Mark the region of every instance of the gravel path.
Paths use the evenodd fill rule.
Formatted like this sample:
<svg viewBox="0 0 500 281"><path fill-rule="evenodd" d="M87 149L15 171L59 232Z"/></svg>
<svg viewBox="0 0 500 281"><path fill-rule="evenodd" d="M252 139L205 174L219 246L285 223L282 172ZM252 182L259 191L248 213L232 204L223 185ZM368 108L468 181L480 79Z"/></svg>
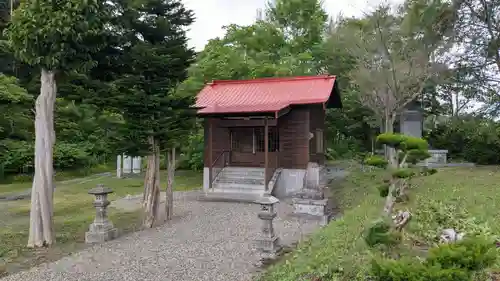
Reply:
<svg viewBox="0 0 500 281"><path fill-rule="evenodd" d="M95 246L53 263L47 264L1 279L3 281L19 280L26 281L58 280L71 281L75 280L124 281L156 280L175 281L197 281L201 280L212 281L242 281L251 280L260 256L255 247L255 239L259 233L261 224L257 216L259 206L254 204L201 202L195 200L195 193L191 192L175 193L174 220L168 224L157 228L134 233L104 244ZM315 230L319 222L290 216L292 207L284 201L278 204L278 216L275 220L276 231L283 243L289 245Z"/></svg>

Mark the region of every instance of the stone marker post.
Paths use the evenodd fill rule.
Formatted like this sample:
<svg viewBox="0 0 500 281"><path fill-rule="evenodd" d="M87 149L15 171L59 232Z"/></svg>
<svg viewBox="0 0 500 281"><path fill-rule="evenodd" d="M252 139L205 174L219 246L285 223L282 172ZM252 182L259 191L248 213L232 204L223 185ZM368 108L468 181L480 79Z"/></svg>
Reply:
<svg viewBox="0 0 500 281"><path fill-rule="evenodd" d="M277 214L275 208L275 204L279 202L278 198L271 196L264 196L259 199L255 202L261 205L261 209L257 216L262 220L262 232L258 240L258 247L264 254L266 258L274 258L278 254L281 249L281 247L279 239L274 232L273 221Z"/></svg>
<svg viewBox="0 0 500 281"><path fill-rule="evenodd" d="M108 219L107 214L107 208L110 203L107 199L107 195L113 192L110 188L105 187L101 184L98 184L96 188L90 189L88 193L95 196L95 200L93 204L96 209L96 216L93 222L89 227L89 231L85 233L85 243L101 243L106 241L111 240L117 237L117 229L113 225Z"/></svg>
<svg viewBox="0 0 500 281"><path fill-rule="evenodd" d="M122 155L117 155L117 178L122 178L123 174L122 163Z"/></svg>

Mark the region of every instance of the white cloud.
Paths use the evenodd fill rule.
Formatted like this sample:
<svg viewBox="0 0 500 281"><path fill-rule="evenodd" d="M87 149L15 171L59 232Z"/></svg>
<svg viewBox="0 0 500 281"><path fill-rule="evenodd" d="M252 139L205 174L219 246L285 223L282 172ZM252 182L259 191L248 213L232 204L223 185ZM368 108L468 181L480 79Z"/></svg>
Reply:
<svg viewBox="0 0 500 281"><path fill-rule="evenodd" d="M257 9L266 7L267 0L183 0L186 7L193 10L195 14L196 22L191 27L188 33L189 41L189 45L193 47L197 50L201 50L209 39L224 35L223 26L231 24L247 25L255 21ZM345 16L360 16L365 11L371 10L379 4L385 2L399 2L399 0L324 0L324 9L332 16L336 16L341 13Z"/></svg>

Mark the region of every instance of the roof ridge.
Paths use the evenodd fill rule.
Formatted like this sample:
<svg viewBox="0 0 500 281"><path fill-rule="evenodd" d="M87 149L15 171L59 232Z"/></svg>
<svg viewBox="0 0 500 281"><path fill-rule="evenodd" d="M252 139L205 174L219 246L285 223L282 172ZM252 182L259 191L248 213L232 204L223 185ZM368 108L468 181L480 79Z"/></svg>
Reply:
<svg viewBox="0 0 500 281"><path fill-rule="evenodd" d="M299 76L276 77L256 78L252 79L240 80L213 80L212 82L208 83L208 85L227 84L233 84L256 83L278 82L283 81L296 81L311 80L336 78L336 76L334 75L325 74L321 75Z"/></svg>

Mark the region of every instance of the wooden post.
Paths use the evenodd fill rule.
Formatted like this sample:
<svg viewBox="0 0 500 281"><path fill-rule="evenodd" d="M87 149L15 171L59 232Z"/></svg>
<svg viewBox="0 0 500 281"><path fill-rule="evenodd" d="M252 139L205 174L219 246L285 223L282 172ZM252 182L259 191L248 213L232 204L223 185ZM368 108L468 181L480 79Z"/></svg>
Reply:
<svg viewBox="0 0 500 281"><path fill-rule="evenodd" d="M265 127L264 134L264 145L265 163L264 167L265 167L264 173L265 183L265 189L266 193L268 190L268 160L269 139L268 132L268 121L267 117L265 117L264 122Z"/></svg>
<svg viewBox="0 0 500 281"><path fill-rule="evenodd" d="M212 122L212 118L208 118L209 125L208 130L208 139L209 145L208 149L209 157L208 155L209 167L209 190L213 189L212 188L212 176L213 156L213 133Z"/></svg>

